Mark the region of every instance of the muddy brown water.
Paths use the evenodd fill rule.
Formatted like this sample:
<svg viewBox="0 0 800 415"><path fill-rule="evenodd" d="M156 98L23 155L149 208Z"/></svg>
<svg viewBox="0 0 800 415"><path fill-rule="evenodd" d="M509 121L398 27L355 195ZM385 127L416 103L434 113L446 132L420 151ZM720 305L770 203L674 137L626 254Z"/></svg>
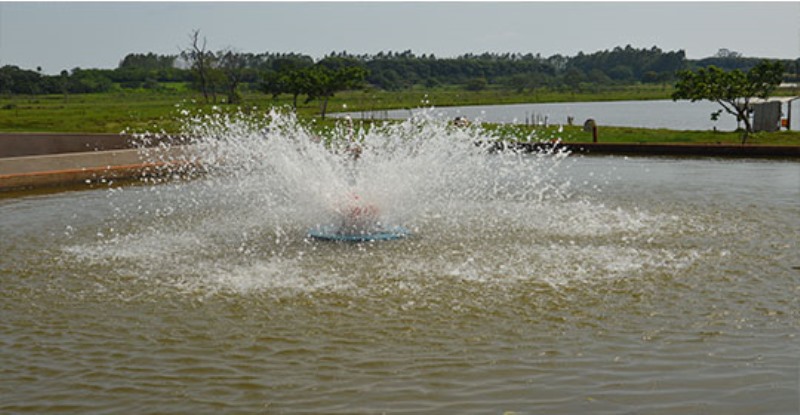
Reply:
<svg viewBox="0 0 800 415"><path fill-rule="evenodd" d="M575 157L562 174L574 183L574 194L561 200L505 200L499 195L482 200L466 200L442 213L413 218L413 238L381 244L334 244L307 240L304 225L259 223L259 216L230 217L232 200L175 208L165 200L199 183L102 189L4 197L0 202L0 413L131 413L486 414L583 413L714 414L751 413L797 414L800 409L800 163L771 161L603 157ZM494 214L517 218L507 223L485 220Z"/></svg>

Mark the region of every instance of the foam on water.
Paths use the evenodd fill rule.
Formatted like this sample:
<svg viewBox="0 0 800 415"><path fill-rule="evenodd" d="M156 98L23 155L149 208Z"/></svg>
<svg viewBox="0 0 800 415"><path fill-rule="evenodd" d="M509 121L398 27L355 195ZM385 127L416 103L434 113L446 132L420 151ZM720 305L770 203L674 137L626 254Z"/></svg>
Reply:
<svg viewBox="0 0 800 415"><path fill-rule="evenodd" d="M345 121L320 136L301 124L292 114L274 110L260 115L214 113L187 116L183 133L191 164L173 167L168 182L154 178L148 186L110 190L108 199L116 213L91 241L83 241L64 249L70 257L107 267L109 272L131 276L151 286L206 295L221 292L267 292L277 295L324 292L368 294L401 283L412 291L423 291L444 280L500 285L533 280L556 286L612 278L630 278L656 268L671 273L691 263L696 252L660 247L652 241L687 226L687 222L630 208L608 207L583 197L582 189L563 174L570 168L568 153L556 151L526 154L511 150L492 152L498 135L477 125L464 128L424 113L403 122L354 128ZM384 225L401 225L413 230L414 236L404 241L363 244L332 244L308 239L307 230L314 226L338 222L355 196L380 212L378 219ZM166 144L153 151L151 158L164 161ZM351 151L358 144L361 155L356 159Z"/></svg>

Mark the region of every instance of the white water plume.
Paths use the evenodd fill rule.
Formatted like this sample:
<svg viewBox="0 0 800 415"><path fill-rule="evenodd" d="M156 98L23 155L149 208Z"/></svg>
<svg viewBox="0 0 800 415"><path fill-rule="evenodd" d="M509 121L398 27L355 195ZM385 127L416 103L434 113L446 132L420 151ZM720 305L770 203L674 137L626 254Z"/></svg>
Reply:
<svg viewBox="0 0 800 415"><path fill-rule="evenodd" d="M684 225L639 211L610 208L574 197L575 186L564 172L569 166L567 152L553 151L526 153L512 149L497 151L500 136L478 125L458 126L424 112L403 122L367 126L353 125L344 120L329 129L307 127L292 114L274 110L260 115L216 112L188 117L182 132L181 152L164 145L153 151L153 160L171 162L171 171L155 185L111 192L109 199L115 207L114 230L105 230L97 243L70 248L72 254L84 260L106 265L146 279L158 275L156 283L190 291L274 291L295 292L380 290L380 283L405 279L403 285L423 289L439 278L466 279L490 284L507 283L534 278L552 285L569 284L570 280L614 278L665 265L657 258L674 255L679 263L686 255L640 243L644 236L651 240L666 228ZM380 224L405 226L414 234L405 241L359 244L324 243L308 238L309 228L338 222L354 201L373 210ZM171 180L188 174L192 180Z"/></svg>
<svg viewBox="0 0 800 415"><path fill-rule="evenodd" d="M184 125L182 136L187 137L193 161L200 165L205 172L201 180L207 190L191 197L216 200L236 197L238 207L262 207L265 214L291 209L291 221L312 225L332 220L353 197L376 207L382 221L401 224L412 223L422 214L458 214L458 205L464 201L495 200L539 200L564 196L569 184L553 181L553 171L566 156L567 152L554 152L527 157L513 150L487 156L499 138L479 127L459 128L425 113L401 123L388 123L376 126L354 128L343 120L334 128L319 134L301 124L293 114L273 110L260 116L237 113L232 115L219 112L191 117ZM282 222L288 218L272 214L272 219Z"/></svg>

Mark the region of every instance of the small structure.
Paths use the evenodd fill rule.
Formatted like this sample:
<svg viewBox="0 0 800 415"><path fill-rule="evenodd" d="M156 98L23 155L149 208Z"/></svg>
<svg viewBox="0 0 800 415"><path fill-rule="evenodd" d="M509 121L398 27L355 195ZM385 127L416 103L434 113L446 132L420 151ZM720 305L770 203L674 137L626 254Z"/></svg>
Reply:
<svg viewBox="0 0 800 415"><path fill-rule="evenodd" d="M592 132L593 140L594 143L597 143L597 125L596 121L592 118L589 118L584 122L583 129L584 132Z"/></svg>
<svg viewBox="0 0 800 415"><path fill-rule="evenodd" d="M769 101L753 105L753 122L752 126L754 132L766 131L767 132L773 132L779 130L781 121L781 110L782 104L777 101Z"/></svg>
<svg viewBox="0 0 800 415"><path fill-rule="evenodd" d="M791 130L792 101L800 99L800 97L776 97L765 99L753 99L750 103L753 115L753 122L752 126L754 132L765 131L770 132L777 131L782 128L786 128L786 130ZM786 112L783 111L784 103L786 104Z"/></svg>

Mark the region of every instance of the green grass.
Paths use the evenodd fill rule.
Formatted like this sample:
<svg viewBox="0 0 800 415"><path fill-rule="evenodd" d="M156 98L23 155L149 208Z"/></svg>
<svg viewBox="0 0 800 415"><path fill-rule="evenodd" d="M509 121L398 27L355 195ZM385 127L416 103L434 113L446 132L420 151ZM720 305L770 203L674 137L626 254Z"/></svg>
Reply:
<svg viewBox="0 0 800 415"><path fill-rule="evenodd" d="M552 90L544 88L533 91L514 91L492 87L479 91L467 91L460 87L453 86L430 89L420 88L398 91L351 91L336 95L328 106L333 110L360 111L413 108L423 105L441 107L452 106L506 104L546 102L577 102L600 101L641 100L669 99L672 90L672 86L652 85L609 87L576 92ZM341 108L343 104L347 105L346 109Z"/></svg>
<svg viewBox="0 0 800 415"><path fill-rule="evenodd" d="M192 110L213 105L200 103L202 97L198 92L189 90L182 84L165 84L161 91L119 89L113 92L94 94L31 96L0 96L0 132L92 132L117 133L126 128L152 128L155 124L168 131L175 131L176 103ZM331 98L328 107L330 112L415 108L421 106L440 106L494 104L534 102L651 99L665 98L668 94L658 88L648 87L629 87L577 93L542 90L535 92L515 92L491 88L474 92L454 87L443 87L434 89L424 89L418 88L400 91L364 90L342 92ZM276 99L258 92L243 93L243 102L240 106L247 108L257 107L266 109L272 106L289 106L292 98L284 95ZM315 117L319 115L320 102L304 103L302 95L299 100L298 113L301 117Z"/></svg>
<svg viewBox="0 0 800 415"><path fill-rule="evenodd" d="M661 129L632 128L627 127L598 127L598 143L682 144L741 144L741 133L730 131L681 131ZM535 141L545 141L560 140L566 143L587 143L593 140L592 133L583 131L582 126L561 126L537 127L518 125L490 125L486 128L495 131L500 137L511 140L531 138ZM754 133L749 136L747 143L761 145L785 145L796 146L800 145L800 131L781 131L770 133Z"/></svg>
<svg viewBox="0 0 800 415"><path fill-rule="evenodd" d="M157 131L178 132L179 126L177 105L190 110L210 110L213 104L203 104L200 93L187 89L184 84L166 84L159 90L130 90L118 89L113 92L97 94L30 96L0 96L0 132L54 132L119 133L123 131ZM671 86L657 85L640 85L573 92L542 89L535 91L510 91L491 87L481 91L467 91L460 87L416 88L400 91L364 90L342 92L332 98L328 106L329 112L342 111L364 111L428 106L477 105L521 103L667 99L672 91ZM735 132L685 131L615 127L599 127L599 142L652 143L740 143L740 134ZM264 111L273 106L289 106L292 98L285 95L275 99L259 92L244 92L243 103L236 107L217 104L221 109L232 110L241 107L248 111ZM591 135L582 131L579 126L565 126L561 134L552 129L537 129L537 139L550 139L556 136L566 142L591 142ZM779 132L754 134L747 142L757 144L800 145L800 132ZM298 116L307 121L318 118L320 102L303 103L302 95L299 100ZM527 137L535 127L517 126L488 126L503 130L509 138ZM331 126L334 121L326 120L317 123L318 127Z"/></svg>
<svg viewBox="0 0 800 415"><path fill-rule="evenodd" d="M118 133L128 127L139 128L159 124L169 127L169 118L175 110L175 104L183 99L183 94L121 92L119 93L70 95L1 98L0 103L0 131L7 132L89 132Z"/></svg>

